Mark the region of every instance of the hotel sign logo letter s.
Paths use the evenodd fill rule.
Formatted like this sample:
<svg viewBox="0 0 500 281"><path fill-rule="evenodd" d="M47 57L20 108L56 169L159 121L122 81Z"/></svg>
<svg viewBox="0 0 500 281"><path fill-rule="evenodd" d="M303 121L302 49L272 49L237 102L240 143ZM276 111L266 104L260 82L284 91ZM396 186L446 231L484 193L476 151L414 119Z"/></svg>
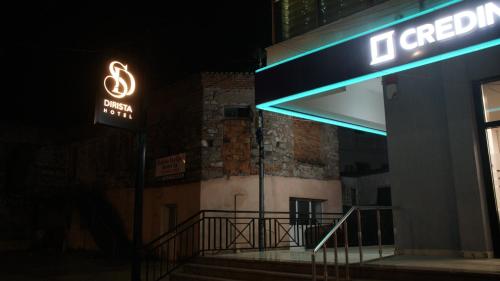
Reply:
<svg viewBox="0 0 500 281"><path fill-rule="evenodd" d="M109 67L110 75L106 76L104 80L104 85L106 92L110 95L115 98L121 99L134 93L136 87L135 80L132 74L128 71L127 66L117 61L113 61Z"/></svg>
<svg viewBox="0 0 500 281"><path fill-rule="evenodd" d="M139 128L141 118L140 114L141 100L141 95L134 76L129 70L129 65L128 65L115 60L106 65L105 72L101 77L106 77L100 82L104 87L100 89L96 96L96 101L94 115L94 123L120 128L128 129L134 131Z"/></svg>

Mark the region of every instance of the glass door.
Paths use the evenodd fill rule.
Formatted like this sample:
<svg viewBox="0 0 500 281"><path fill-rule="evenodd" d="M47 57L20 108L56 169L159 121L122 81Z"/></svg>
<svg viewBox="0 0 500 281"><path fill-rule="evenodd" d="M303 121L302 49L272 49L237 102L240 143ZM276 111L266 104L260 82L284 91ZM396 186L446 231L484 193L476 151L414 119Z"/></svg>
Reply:
<svg viewBox="0 0 500 281"><path fill-rule="evenodd" d="M493 187L493 194L496 205L497 213L500 213L500 123L499 125L500 117L500 80L481 84L481 86L485 125L484 129L485 131L491 176L491 180Z"/></svg>
<svg viewBox="0 0 500 281"><path fill-rule="evenodd" d="M492 184L493 182L495 200L497 208L497 212L500 213L500 206L499 202L500 196L500 130L499 126L494 128L490 128L486 129L486 137L488 145L488 150L491 170Z"/></svg>

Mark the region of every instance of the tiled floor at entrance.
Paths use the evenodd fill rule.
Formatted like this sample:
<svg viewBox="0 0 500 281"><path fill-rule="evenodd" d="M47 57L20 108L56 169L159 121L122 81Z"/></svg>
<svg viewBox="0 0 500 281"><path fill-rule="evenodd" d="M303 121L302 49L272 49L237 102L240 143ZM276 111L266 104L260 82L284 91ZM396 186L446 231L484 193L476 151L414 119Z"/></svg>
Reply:
<svg viewBox="0 0 500 281"><path fill-rule="evenodd" d="M312 251L301 248L289 250L275 250L260 252L248 252L236 253L220 255L219 257L244 259L257 260L277 261L294 262L311 262L311 257ZM363 261L373 261L380 258L379 257L378 247L363 247ZM348 253L349 263L359 263L359 247L350 247ZM394 247L390 246L384 246L382 254L384 258L394 255ZM338 248L338 259L340 265L345 263L345 248ZM328 249L327 256L327 263L334 263L334 249ZM323 262L323 252L322 250L316 254L316 262Z"/></svg>
<svg viewBox="0 0 500 281"><path fill-rule="evenodd" d="M363 259L367 265L380 265L390 267L395 267L417 269L425 269L440 270L462 272L477 272L500 273L500 259L467 259L456 257L407 256L394 256L394 247L390 246L383 246L383 258L379 259L378 247L363 247ZM225 254L218 256L224 258L272 261L307 263L311 263L311 250L297 249L291 250L274 250L262 252L248 252ZM351 247L349 250L349 264L359 263L359 247ZM339 248L338 255L339 264L345 264L345 253L344 248ZM329 264L334 264L334 254L333 249L328 249L327 260ZM321 250L317 255L316 259L318 263L323 263L323 253Z"/></svg>
<svg viewBox="0 0 500 281"><path fill-rule="evenodd" d="M477 272L500 273L500 259L468 259L453 257L440 257L418 256L393 256L385 259L373 261L369 264L388 266L396 267L413 268L425 269L442 270L462 272Z"/></svg>

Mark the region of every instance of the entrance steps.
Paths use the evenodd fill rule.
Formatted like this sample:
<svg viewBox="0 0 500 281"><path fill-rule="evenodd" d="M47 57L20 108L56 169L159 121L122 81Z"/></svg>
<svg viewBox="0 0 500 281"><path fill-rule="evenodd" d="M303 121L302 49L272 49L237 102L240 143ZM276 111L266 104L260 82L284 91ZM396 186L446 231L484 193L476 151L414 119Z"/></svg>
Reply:
<svg viewBox="0 0 500 281"><path fill-rule="evenodd" d="M311 264L306 262L293 262L271 261L240 259L217 257L199 257L184 265L170 276L170 281L311 281ZM500 273L496 272L487 273L471 272L465 272L437 269L421 269L364 264L364 266L354 265L350 265L350 273L352 280L359 281L364 280L407 281L496 281L500 280ZM335 270L334 265L328 265L329 276L328 280L335 280ZM318 264L317 271L317 281L323 280L323 267ZM344 280L345 276L344 267L340 265L340 280Z"/></svg>

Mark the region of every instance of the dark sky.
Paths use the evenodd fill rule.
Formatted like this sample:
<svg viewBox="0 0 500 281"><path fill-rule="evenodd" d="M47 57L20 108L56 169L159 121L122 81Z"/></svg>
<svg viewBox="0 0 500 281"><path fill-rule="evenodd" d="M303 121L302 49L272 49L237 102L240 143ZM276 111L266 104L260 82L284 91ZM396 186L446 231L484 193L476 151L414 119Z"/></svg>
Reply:
<svg viewBox="0 0 500 281"><path fill-rule="evenodd" d="M1 118L3 122L42 127L54 127L59 128L84 126L92 121L92 112L95 92L102 84L102 71L107 61L117 58L135 63L140 69L149 90L153 90L187 75L200 71L251 71L255 64L255 53L257 49L267 47L271 41L270 5L268 0L224 1L156 1L148 4L143 1L112 3L90 3L86 1L69 1L34 3L23 2L16 7L2 8L0 19L0 57L2 64L1 80L2 86Z"/></svg>

